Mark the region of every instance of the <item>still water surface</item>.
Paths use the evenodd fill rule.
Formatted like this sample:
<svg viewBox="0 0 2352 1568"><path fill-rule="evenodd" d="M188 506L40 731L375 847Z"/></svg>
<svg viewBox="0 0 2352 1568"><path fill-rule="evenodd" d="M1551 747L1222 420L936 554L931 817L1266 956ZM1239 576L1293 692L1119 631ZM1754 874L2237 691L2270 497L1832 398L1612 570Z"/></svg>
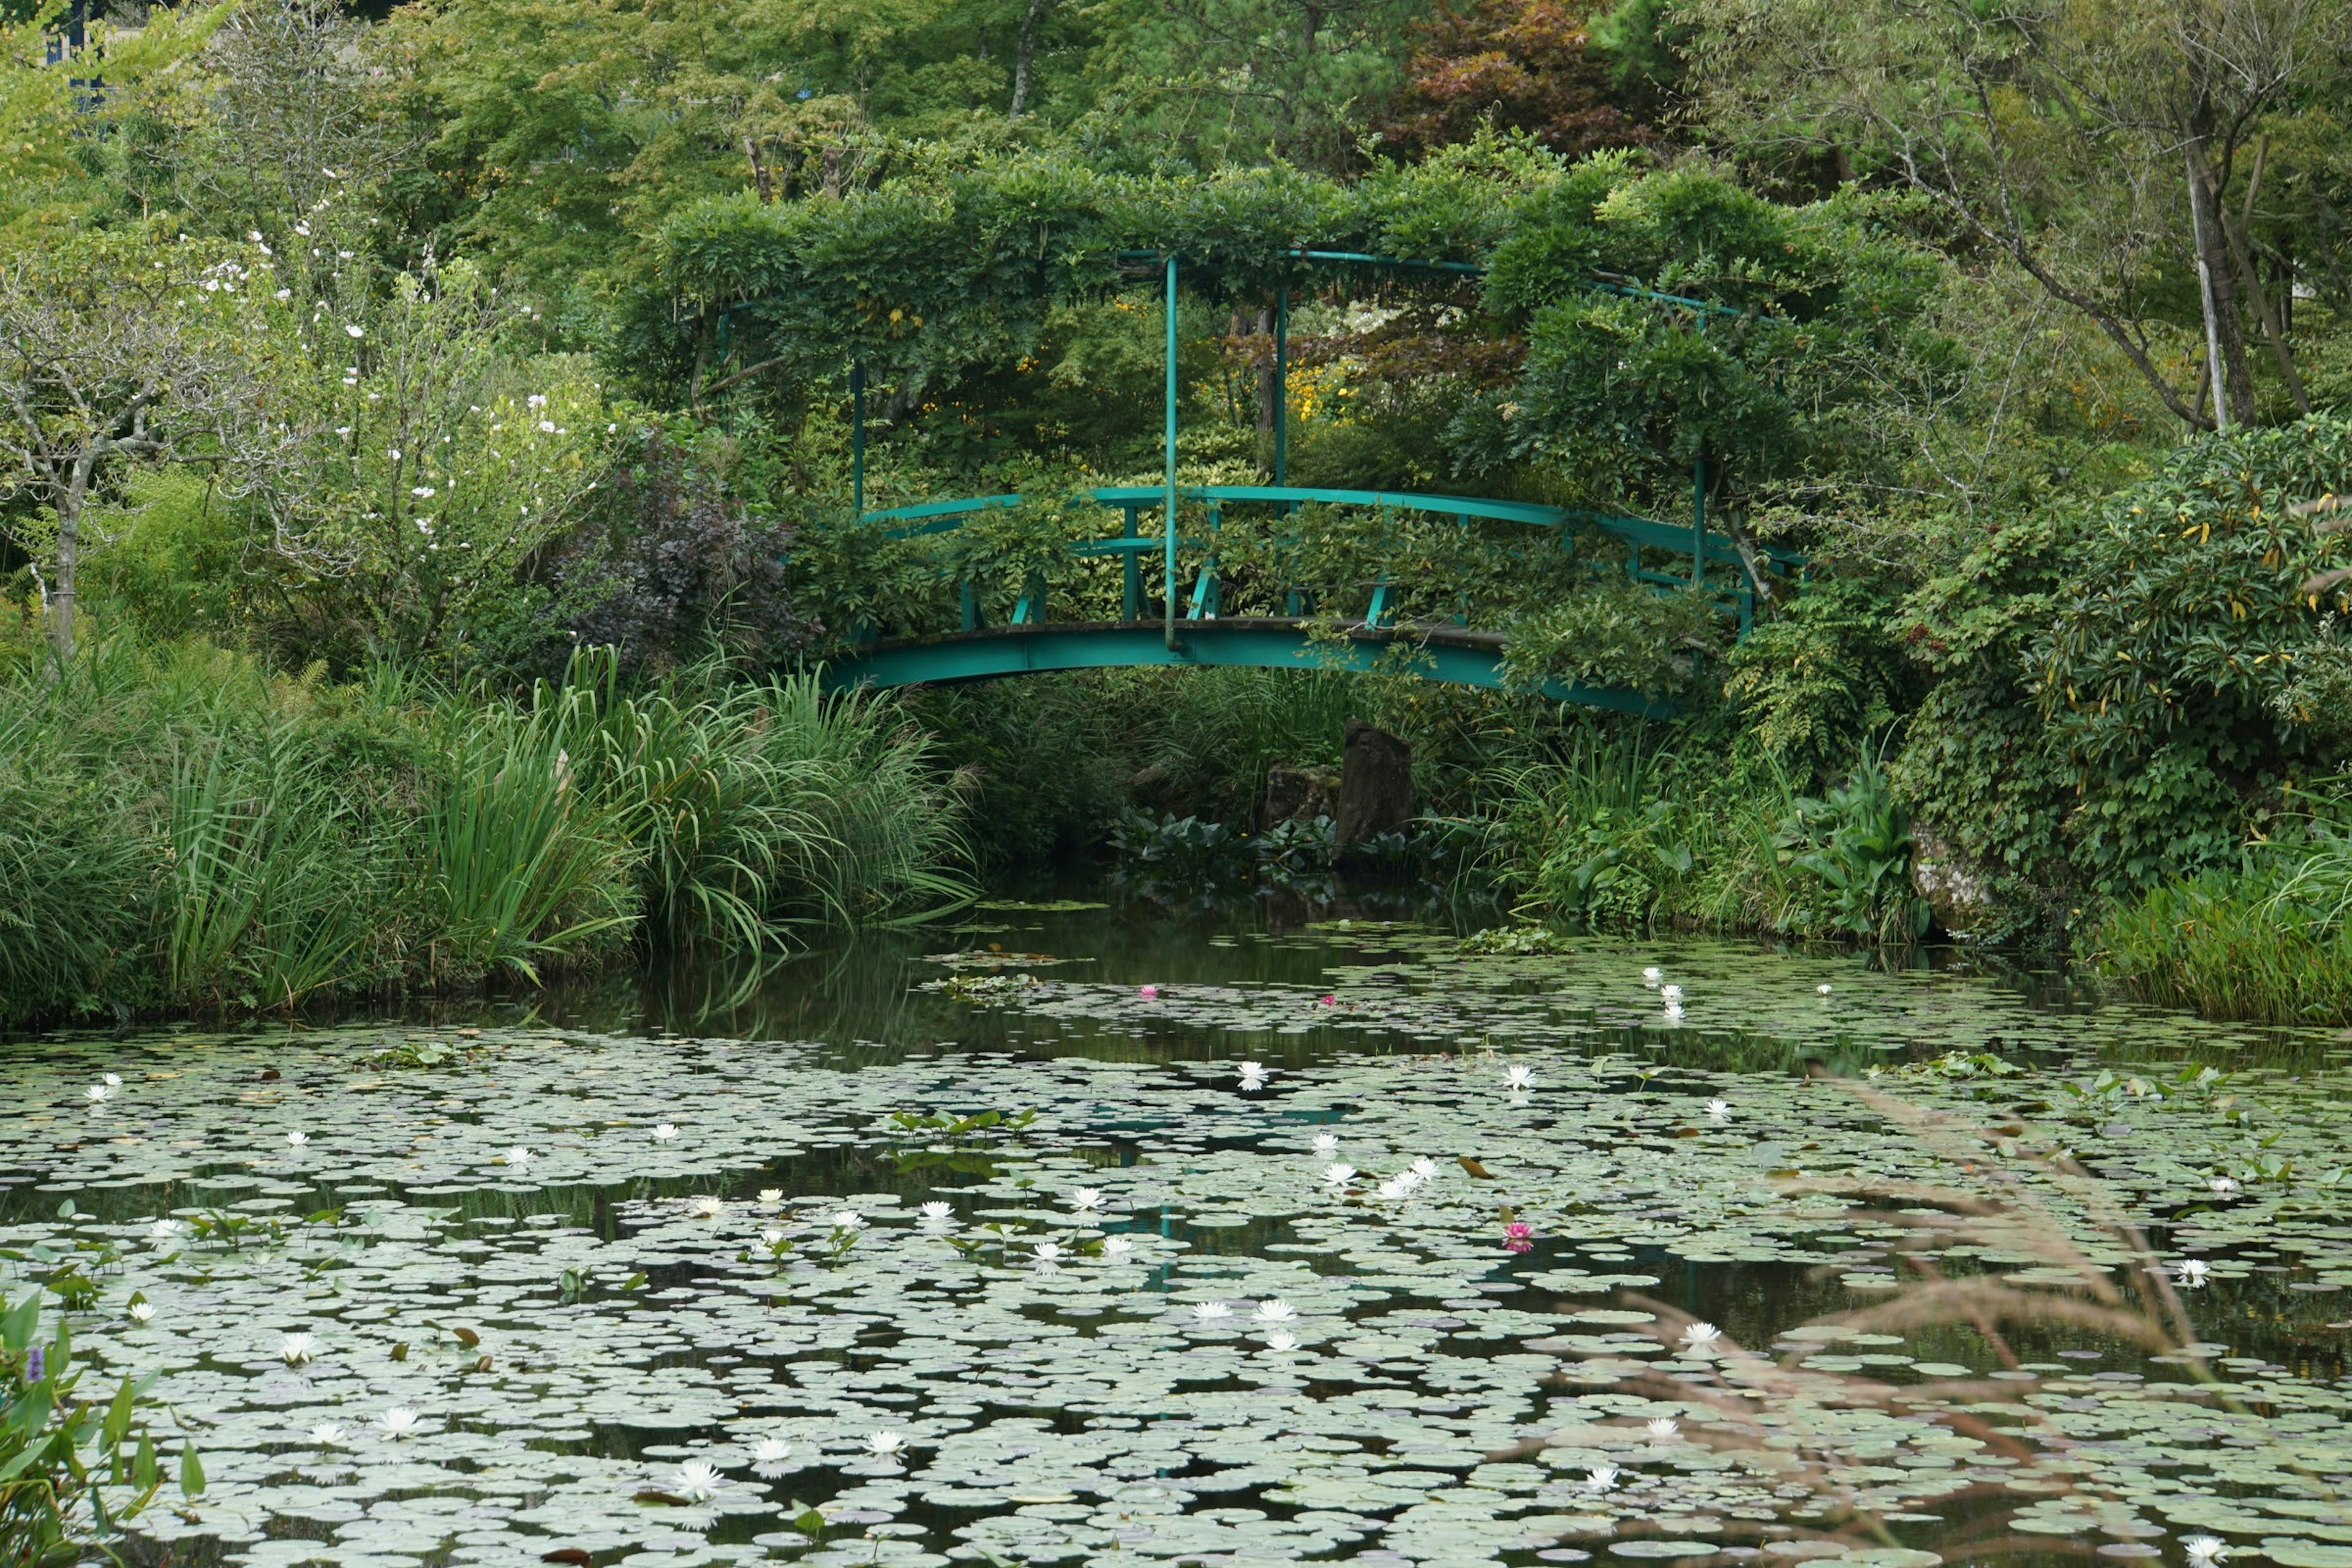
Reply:
<svg viewBox="0 0 2352 1568"><path fill-rule="evenodd" d="M840 944L744 989L707 973L330 1029L171 1030L5 1047L26 1110L0 1129L0 1233L10 1295L64 1268L94 1283L76 1339L108 1367L154 1373L213 1480L203 1500L147 1523L180 1561L404 1565L479 1562L938 1563L1844 1562L1870 1568L2105 1557L2352 1568L2348 1046L2335 1035L2221 1027L1958 966L1877 973L1853 956L1695 942L1585 942L1549 954L1475 954L1440 926L1358 919L1271 929L1258 917L1011 905L980 908L955 928Z"/></svg>

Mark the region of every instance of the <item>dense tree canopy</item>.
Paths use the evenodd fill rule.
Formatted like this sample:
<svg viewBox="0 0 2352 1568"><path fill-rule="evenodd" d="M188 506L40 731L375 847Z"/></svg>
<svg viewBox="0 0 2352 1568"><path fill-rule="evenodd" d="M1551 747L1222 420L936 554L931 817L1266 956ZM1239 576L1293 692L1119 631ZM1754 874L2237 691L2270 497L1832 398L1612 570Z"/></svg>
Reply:
<svg viewBox="0 0 2352 1568"><path fill-rule="evenodd" d="M2112 894L2221 855L2295 773L2336 764L2334 601L2292 591L2331 560L2278 518L2326 483L2352 381L2340 106L2352 9L2338 0L2218 0L2136 8L2058 0L1994 12L1937 0L1630 0L1591 10L1539 0L855 0L417 1L378 15L324 0L224 0L95 16L85 51L52 65L47 18L0 31L0 194L16 464L1 510L13 592L56 629L86 582L100 619L236 637L285 662L350 671L387 658L494 683L561 669L575 640L614 643L635 664L817 656L898 616L950 612L962 583L995 615L1031 588L1116 596L1063 548L1103 521L1077 489L1160 475L1164 258L1176 258L1180 477L1193 483L1268 477L1280 423L1287 478L1329 487L1472 491L1687 524L1695 502L1736 540L1762 616L1744 644L1674 552L1316 509L1223 542L1230 602L1278 608L1304 563L1339 616L1383 581L1407 612L1510 627L1514 668L1666 690L1780 776L1824 783L1875 745L1933 830L2053 908L2078 887ZM851 366L862 373L869 501L1017 489L1033 501L945 541L888 542L847 516ZM2194 563L2161 539L2210 518L2236 552ZM1812 559L1803 588L1760 568L1772 546Z"/></svg>

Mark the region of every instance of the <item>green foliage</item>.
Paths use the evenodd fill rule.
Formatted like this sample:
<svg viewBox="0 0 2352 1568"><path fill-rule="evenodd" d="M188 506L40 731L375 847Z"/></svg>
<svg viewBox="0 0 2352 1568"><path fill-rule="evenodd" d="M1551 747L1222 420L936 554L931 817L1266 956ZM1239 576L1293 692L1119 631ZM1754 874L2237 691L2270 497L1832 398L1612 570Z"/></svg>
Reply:
<svg viewBox="0 0 2352 1568"><path fill-rule="evenodd" d="M193 635L226 640L243 632L251 612L239 583L248 559L250 507L221 492L215 478L190 467L173 467L137 475L125 488L121 500L91 519L92 531L110 541L84 567L84 602L101 621L134 627L151 640L167 641Z"/></svg>
<svg viewBox="0 0 2352 1568"><path fill-rule="evenodd" d="M1606 579L1567 597L1553 608L1534 610L1512 622L1505 656L1506 671L1517 683L1532 688L1549 677L1600 687L1622 687L1654 698L1676 698L1697 688L1721 652L1727 635L1722 616L1713 604L1688 593L1660 595L1638 584Z"/></svg>
<svg viewBox="0 0 2352 1568"><path fill-rule="evenodd" d="M501 350L530 308L499 296L480 269L463 260L392 279L380 299L355 286L317 304L306 349L315 363L308 384L292 387L306 437L289 471L268 487L278 556L331 623L309 637L352 662L369 655L415 659L465 651L520 613L510 601L533 597L523 567L546 550L603 472L605 438L615 424L599 389L580 363L544 359L524 376Z"/></svg>
<svg viewBox="0 0 2352 1568"><path fill-rule="evenodd" d="M592 741L596 712L577 689L560 691L541 686L528 707L512 703L452 715L458 722L439 750L419 825L430 899L436 903L436 958L463 978L504 970L537 982L541 964L553 959L585 960L636 920L631 877L636 857L623 818L628 797L619 792L583 789L570 750Z"/></svg>
<svg viewBox="0 0 2352 1568"><path fill-rule="evenodd" d="M1527 363L1505 398L1470 405L1458 425L1468 467L1481 470L1512 458L1554 464L1596 497L1687 495L1694 464L1707 462L1709 490L1723 499L1769 494L1775 485L1837 474L1857 479L1895 472L1882 413L1895 387L1952 383L1965 369L1965 355L1923 319L1944 273L1937 262L1901 236L1899 206L1853 195L1800 208L1771 203L1700 164L1643 175L1625 154L1589 158L1525 203L1515 231L1495 250L1486 288L1488 309L1526 325ZM1591 278L1623 279L1696 305L1591 291Z"/></svg>
<svg viewBox="0 0 2352 1568"><path fill-rule="evenodd" d="M1610 731L1591 726L1576 735L1559 765L1525 773L1514 781L1504 807L1505 838L1525 858L1506 880L1521 893L1520 913L1542 912L1588 929L1644 930L1656 915L1663 893L1688 876L1695 861L1675 802L1658 792L1674 760L1658 752L1654 736L1633 727Z"/></svg>
<svg viewBox="0 0 2352 1568"><path fill-rule="evenodd" d="M2336 731L2313 704L2334 658L2336 600L2304 595L2303 582L2341 560L2341 542L2292 515L2288 508L2344 486L2352 452L2352 426L2317 417L2282 428L2238 430L2181 448L2156 477L2124 490L2094 512L2058 507L2002 530L1915 593L1895 623L1898 638L1935 677L1893 772L1925 824L1974 866L1998 874L2018 924L2049 924L2051 908L2130 898L2168 879L2229 863L2242 839L2274 815L2286 781L2330 771Z"/></svg>
<svg viewBox="0 0 2352 1568"><path fill-rule="evenodd" d="M623 689L609 661L520 700L443 693L383 668L363 687L268 677L253 660L195 643L148 650L119 638L102 641L59 671L23 647L0 670L0 867L11 896L0 905L0 1018L11 1021L168 1006L247 1013L372 990L469 984L497 972L531 982L550 967L593 965L634 945L774 951L811 927L912 919L964 897L957 809L921 737L885 701L821 699L814 676L734 686L704 670L646 692Z"/></svg>
<svg viewBox="0 0 2352 1568"><path fill-rule="evenodd" d="M1907 945L1926 937L1933 917L1929 903L1914 890L1911 877L1913 843L1907 809L1891 785L1879 758L1866 749L1847 779L1820 798L1800 796L1778 839L1790 862L1819 879L1823 910L1808 923L1885 946Z"/></svg>
<svg viewBox="0 0 2352 1568"><path fill-rule="evenodd" d="M2352 804L2338 779L2294 790L2277 836L2246 845L2234 867L2217 867L2157 885L2113 910L2088 939L2089 957L2098 970L2137 994L2216 1015L2283 1024L2352 1022Z"/></svg>
<svg viewBox="0 0 2352 1568"><path fill-rule="evenodd" d="M1738 708L1756 739L1792 777L1803 783L1827 778L1874 733L1880 732L1916 703L1916 677L1885 628L1884 591L1843 577L1807 586L1792 604L1762 621L1726 655L1725 696Z"/></svg>
<svg viewBox="0 0 2352 1568"><path fill-rule="evenodd" d="M63 1568L98 1552L110 1556L124 1530L152 1504L165 1481L155 1442L142 1417L156 1405L142 1383L125 1376L111 1388L83 1398L79 1391L89 1366L76 1360L68 1324L61 1319L52 1340L40 1340L40 1296L37 1290L16 1302L0 1299L0 1561L30 1568ZM202 1470L192 1446L184 1450L179 1473L181 1492L191 1499L204 1491Z"/></svg>

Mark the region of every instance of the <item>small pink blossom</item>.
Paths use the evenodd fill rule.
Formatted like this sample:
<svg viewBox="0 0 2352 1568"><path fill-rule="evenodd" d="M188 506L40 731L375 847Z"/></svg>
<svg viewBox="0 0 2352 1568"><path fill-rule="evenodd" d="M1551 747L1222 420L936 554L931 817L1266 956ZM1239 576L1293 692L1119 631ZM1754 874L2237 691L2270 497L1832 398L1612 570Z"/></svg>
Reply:
<svg viewBox="0 0 2352 1568"><path fill-rule="evenodd" d="M1332 1007L1338 1005L1338 999L1335 994L1327 994L1318 999L1318 1005L1325 1007Z"/></svg>
<svg viewBox="0 0 2352 1568"><path fill-rule="evenodd" d="M1159 995L1159 988L1153 984L1146 984L1139 987L1137 994L1139 998L1145 1000L1156 1000Z"/></svg>
<svg viewBox="0 0 2352 1568"><path fill-rule="evenodd" d="M1533 1226L1524 1222L1512 1222L1505 1225L1506 1245L1507 1250L1515 1253L1523 1253L1532 1248Z"/></svg>

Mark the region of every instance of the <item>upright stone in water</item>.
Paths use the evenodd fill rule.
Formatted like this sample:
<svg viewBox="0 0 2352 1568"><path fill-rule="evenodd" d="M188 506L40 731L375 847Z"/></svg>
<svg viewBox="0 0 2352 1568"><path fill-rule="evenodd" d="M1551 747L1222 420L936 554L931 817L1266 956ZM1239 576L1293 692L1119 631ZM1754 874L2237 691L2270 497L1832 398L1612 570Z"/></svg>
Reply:
<svg viewBox="0 0 2352 1568"><path fill-rule="evenodd" d="M1334 837L1341 847L1407 827L1412 816L1410 747L1403 740L1360 721L1350 719L1346 726L1341 782Z"/></svg>

